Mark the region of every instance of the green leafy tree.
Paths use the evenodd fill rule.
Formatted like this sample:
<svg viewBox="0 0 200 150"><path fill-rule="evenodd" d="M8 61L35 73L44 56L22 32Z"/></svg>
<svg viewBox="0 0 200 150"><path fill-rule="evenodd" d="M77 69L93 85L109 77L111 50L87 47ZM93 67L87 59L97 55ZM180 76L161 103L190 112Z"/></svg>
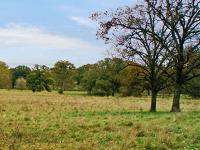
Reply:
<svg viewBox="0 0 200 150"><path fill-rule="evenodd" d="M77 85L80 85L81 83L82 78L83 80L84 74L85 72L89 70L92 65L91 64L87 64L85 65L84 65L76 69L76 74L75 72L74 78L76 82Z"/></svg>
<svg viewBox="0 0 200 150"><path fill-rule="evenodd" d="M120 73L126 66L127 65L122 59L118 58L106 58L103 60L98 62L99 74L99 80L101 80L101 82L99 83L105 83L107 88L108 86L109 88L110 89L106 88L101 88L108 92L106 95L110 95L110 93L113 97L115 94L115 93L119 92L119 89L121 85L120 80ZM104 84L100 84L102 85ZM104 82L103 81L104 79Z"/></svg>
<svg viewBox="0 0 200 150"><path fill-rule="evenodd" d="M93 91L96 84L96 81L98 78L97 66L95 65L90 65L90 68L86 71L85 71L81 80L81 83L80 83L84 90L85 89L88 93L90 95L91 95Z"/></svg>
<svg viewBox="0 0 200 150"><path fill-rule="evenodd" d="M75 66L71 63L68 61L58 61L54 66L52 70L53 70L54 75L57 87L58 87L61 92L59 93L62 93L65 89L66 91L67 85L68 87L71 86L73 83L73 79L72 81L73 74L75 70Z"/></svg>
<svg viewBox="0 0 200 150"><path fill-rule="evenodd" d="M90 65L90 67L83 75L83 77L81 81L83 88L87 90L89 94L102 95L110 95L114 96L115 94L115 93L119 92L119 89L121 85L119 76L120 72L125 66L126 63L122 60L118 58L105 58L105 59L100 61L93 65Z"/></svg>
<svg viewBox="0 0 200 150"><path fill-rule="evenodd" d="M3 89L10 89L11 87L12 74L10 70L6 64L7 63L1 62L0 63L0 88Z"/></svg>
<svg viewBox="0 0 200 150"><path fill-rule="evenodd" d="M16 67L11 69L12 73L12 85L13 89L16 83L16 80L19 78L24 78L25 80L27 76L31 73L31 69L29 67L25 66L18 66Z"/></svg>
<svg viewBox="0 0 200 150"><path fill-rule="evenodd" d="M184 86L184 90L185 94L187 94L191 96L193 98L200 98L200 78L196 78L194 79L189 82Z"/></svg>
<svg viewBox="0 0 200 150"><path fill-rule="evenodd" d="M149 91L149 89L148 85L144 79L144 75L145 75L144 71L140 67L132 66L128 66L121 72L120 77L122 86L121 87L121 91L123 96L142 96L142 95L145 90Z"/></svg>
<svg viewBox="0 0 200 150"><path fill-rule="evenodd" d="M108 96L112 94L112 87L111 82L108 81L110 80L101 79L97 79L95 85L94 90L93 91L95 95L106 96Z"/></svg>
<svg viewBox="0 0 200 150"><path fill-rule="evenodd" d="M46 90L46 91L51 92L54 81L53 81L51 73L48 67L44 66L42 66L36 65L33 70L27 77L27 86L34 92L38 91L39 92Z"/></svg>

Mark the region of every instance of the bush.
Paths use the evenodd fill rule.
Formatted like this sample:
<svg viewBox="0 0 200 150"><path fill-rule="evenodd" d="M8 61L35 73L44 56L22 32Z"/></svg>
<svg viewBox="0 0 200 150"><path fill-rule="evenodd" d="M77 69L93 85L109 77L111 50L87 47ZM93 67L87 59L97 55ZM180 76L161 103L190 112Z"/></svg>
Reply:
<svg viewBox="0 0 200 150"><path fill-rule="evenodd" d="M16 80L15 87L15 88L21 90L25 90L26 88L26 80L23 78L19 78Z"/></svg>
<svg viewBox="0 0 200 150"><path fill-rule="evenodd" d="M142 96L142 94L144 91L144 85L138 81L136 80L138 79L135 79L131 81L130 82L128 85L129 86L123 87L121 89L122 95L125 96L133 96L138 97Z"/></svg>
<svg viewBox="0 0 200 150"><path fill-rule="evenodd" d="M193 84L190 88L190 89L187 90L189 95L193 98L200 98L200 83L195 83L197 84Z"/></svg>
<svg viewBox="0 0 200 150"><path fill-rule="evenodd" d="M64 93L62 89L60 89L62 88L58 89L58 93L61 94L63 94Z"/></svg>
<svg viewBox="0 0 200 150"><path fill-rule="evenodd" d="M186 94L187 94L191 96L193 98L200 98L200 78L195 78L197 79L194 79L191 81L190 82L188 85L187 84L185 88Z"/></svg>
<svg viewBox="0 0 200 150"><path fill-rule="evenodd" d="M111 91L111 83L107 80L98 80L97 79L96 84L93 91L94 95L105 96L110 96L112 92Z"/></svg>

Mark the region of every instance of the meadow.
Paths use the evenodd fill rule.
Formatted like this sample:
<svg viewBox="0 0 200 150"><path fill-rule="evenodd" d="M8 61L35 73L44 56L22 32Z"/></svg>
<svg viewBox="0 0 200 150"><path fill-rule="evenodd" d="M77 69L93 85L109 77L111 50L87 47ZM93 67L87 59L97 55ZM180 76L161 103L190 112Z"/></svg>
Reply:
<svg viewBox="0 0 200 150"><path fill-rule="evenodd" d="M171 102L171 98L158 98L158 113L149 113L150 102L150 98L146 97L124 97L103 97L87 96L81 92L67 92L63 95L60 95L56 92L49 93L45 92L37 93L33 93L30 91L0 90L0 150L67 150L127 150L131 149L135 150L139 149L155 150L153 149L162 150L168 149L193 150L200 149L200 100L192 100L186 97L182 98L181 103L182 113L170 113Z"/></svg>

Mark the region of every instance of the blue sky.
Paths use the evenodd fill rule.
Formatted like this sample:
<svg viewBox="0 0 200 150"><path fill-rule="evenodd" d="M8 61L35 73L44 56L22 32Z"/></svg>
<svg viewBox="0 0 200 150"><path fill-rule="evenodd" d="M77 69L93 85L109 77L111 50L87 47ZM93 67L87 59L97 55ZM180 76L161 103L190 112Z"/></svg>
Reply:
<svg viewBox="0 0 200 150"><path fill-rule="evenodd" d="M104 42L100 40L96 40L96 25L88 18L92 12L114 9L120 6L129 5L134 5L136 0L5 0L1 1L0 10L0 60L4 61L11 67L24 64L25 65L32 66L35 64L44 64L51 67L57 60L67 60L78 66L89 63L93 63L105 57L108 57L107 50L109 49L109 45L104 45Z"/></svg>

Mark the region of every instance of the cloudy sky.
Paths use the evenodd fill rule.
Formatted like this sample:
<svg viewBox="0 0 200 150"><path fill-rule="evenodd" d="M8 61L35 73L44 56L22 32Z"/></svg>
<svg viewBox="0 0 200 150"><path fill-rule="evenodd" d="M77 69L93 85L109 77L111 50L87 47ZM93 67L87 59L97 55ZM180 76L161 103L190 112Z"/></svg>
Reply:
<svg viewBox="0 0 200 150"><path fill-rule="evenodd" d="M93 63L107 56L106 50L109 49L109 45L104 45L104 42L100 40L96 40L96 25L88 18L92 12L105 10L114 9L120 6L129 5L134 5L135 0L2 0L0 7L0 60L5 62L12 67L23 64L25 65L32 66L35 64L44 64L51 67L57 60L69 60L77 66L89 63Z"/></svg>

